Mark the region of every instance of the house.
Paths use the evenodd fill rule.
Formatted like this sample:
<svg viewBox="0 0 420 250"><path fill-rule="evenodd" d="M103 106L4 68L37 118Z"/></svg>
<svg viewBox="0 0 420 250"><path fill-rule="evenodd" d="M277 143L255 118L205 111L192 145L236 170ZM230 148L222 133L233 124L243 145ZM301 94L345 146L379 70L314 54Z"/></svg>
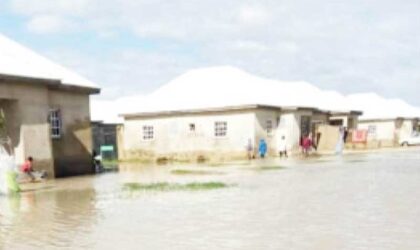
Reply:
<svg viewBox="0 0 420 250"><path fill-rule="evenodd" d="M9 143L18 163L23 162L26 157L30 156L34 157L34 170L45 170L50 177L60 177L90 173L91 171L92 136L90 122L90 111L89 107L90 95L100 93L99 88L93 83L65 68L56 64L0 34L0 113L2 117L2 131L0 135L2 143Z"/></svg>
<svg viewBox="0 0 420 250"><path fill-rule="evenodd" d="M364 146L369 148L388 147L399 146L400 139L408 137L412 135L414 131L418 131L420 114L420 109L413 106L399 99L387 99L374 93L362 93L348 96L349 101L353 102L356 107L363 111L363 115L359 118L358 129L367 131L367 135L366 142Z"/></svg>
<svg viewBox="0 0 420 250"><path fill-rule="evenodd" d="M153 159L164 158L180 160L203 159L211 159L224 160L241 159L246 157L246 147L249 139L253 142L256 155L259 140L263 139L267 142L269 155L277 155L277 141L283 134L287 139L288 148L294 152L298 151L301 137L312 132L316 134L317 125L328 124L328 113L312 108L290 108L261 105L244 105L214 108L171 111L127 114L123 115L125 121L124 126L122 147L124 147L122 159Z"/></svg>
<svg viewBox="0 0 420 250"><path fill-rule="evenodd" d="M192 70L176 78L146 97L137 106L138 111L122 114L124 121L119 148L121 159L153 159L164 158L181 160L190 159L241 159L246 157L246 147L249 140L253 142L255 153L260 139L267 141L269 155L277 155L278 150L277 145L281 137L285 137L289 151L298 152L302 136L311 135L316 142L323 137L318 130L320 126L330 124L330 119L334 113L351 126L357 125L357 117L361 113L341 110L345 108L344 104L340 106L340 110L332 111L320 108L328 106L327 101L341 96L327 94L332 98L325 98L324 92L306 82L282 82L257 77L239 69L228 66Z"/></svg>

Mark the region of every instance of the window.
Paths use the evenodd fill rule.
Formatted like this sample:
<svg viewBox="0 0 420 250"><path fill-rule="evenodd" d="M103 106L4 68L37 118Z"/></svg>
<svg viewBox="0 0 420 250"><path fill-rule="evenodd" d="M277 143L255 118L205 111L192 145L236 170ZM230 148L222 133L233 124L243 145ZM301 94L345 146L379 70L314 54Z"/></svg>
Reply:
<svg viewBox="0 0 420 250"><path fill-rule="evenodd" d="M368 128L368 134L375 135L376 133L376 129L377 129L376 125L369 125Z"/></svg>
<svg viewBox="0 0 420 250"><path fill-rule="evenodd" d="M51 137L54 138L61 138L62 132L62 127L61 114L59 109L52 109L49 114L49 118L51 130Z"/></svg>
<svg viewBox="0 0 420 250"><path fill-rule="evenodd" d="M154 138L154 130L153 126L143 126L143 140L153 140Z"/></svg>
<svg viewBox="0 0 420 250"><path fill-rule="evenodd" d="M218 137L225 137L227 134L227 122L223 121L217 121L219 122L215 122L215 136Z"/></svg>
<svg viewBox="0 0 420 250"><path fill-rule="evenodd" d="M196 127L194 123L190 123L189 126L189 131L191 132L195 132L196 131Z"/></svg>
<svg viewBox="0 0 420 250"><path fill-rule="evenodd" d="M266 129L267 135L272 135L273 125L273 124L272 120L267 120L266 123Z"/></svg>

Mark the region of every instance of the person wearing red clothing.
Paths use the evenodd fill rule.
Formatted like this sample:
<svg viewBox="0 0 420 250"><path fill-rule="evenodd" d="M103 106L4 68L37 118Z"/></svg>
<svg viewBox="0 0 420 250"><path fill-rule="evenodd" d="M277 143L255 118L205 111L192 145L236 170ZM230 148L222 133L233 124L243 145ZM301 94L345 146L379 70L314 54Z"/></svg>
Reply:
<svg viewBox="0 0 420 250"><path fill-rule="evenodd" d="M309 135L308 135L304 137L302 143L303 152L306 157L309 153L310 149L312 146L312 141Z"/></svg>
<svg viewBox="0 0 420 250"><path fill-rule="evenodd" d="M21 171L30 177L33 182L35 180L35 178L32 172L33 172L33 157L29 156L26 161L22 164L21 169Z"/></svg>

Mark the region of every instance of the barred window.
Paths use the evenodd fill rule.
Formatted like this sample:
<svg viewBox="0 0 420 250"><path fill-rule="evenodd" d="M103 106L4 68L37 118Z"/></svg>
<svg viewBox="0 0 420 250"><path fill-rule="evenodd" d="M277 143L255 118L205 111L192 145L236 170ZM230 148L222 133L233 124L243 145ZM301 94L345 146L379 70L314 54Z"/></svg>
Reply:
<svg viewBox="0 0 420 250"><path fill-rule="evenodd" d="M196 127L195 123L190 123L189 126L189 131L191 132L195 132L196 131Z"/></svg>
<svg viewBox="0 0 420 250"><path fill-rule="evenodd" d="M62 134L62 125L61 114L59 109L52 109L49 114L49 118L51 130L51 137L57 139L57 138L61 138Z"/></svg>
<svg viewBox="0 0 420 250"><path fill-rule="evenodd" d="M143 126L143 140L153 140L154 138L154 127L152 126Z"/></svg>
<svg viewBox="0 0 420 250"><path fill-rule="evenodd" d="M267 135L272 135L273 125L273 124L272 120L267 120L266 123L266 129Z"/></svg>
<svg viewBox="0 0 420 250"><path fill-rule="evenodd" d="M218 137L225 137L227 134L227 122L225 121L219 121L215 122L215 136Z"/></svg>
<svg viewBox="0 0 420 250"><path fill-rule="evenodd" d="M377 125L369 125L368 128L368 133L373 135L376 134L377 127L375 126Z"/></svg>

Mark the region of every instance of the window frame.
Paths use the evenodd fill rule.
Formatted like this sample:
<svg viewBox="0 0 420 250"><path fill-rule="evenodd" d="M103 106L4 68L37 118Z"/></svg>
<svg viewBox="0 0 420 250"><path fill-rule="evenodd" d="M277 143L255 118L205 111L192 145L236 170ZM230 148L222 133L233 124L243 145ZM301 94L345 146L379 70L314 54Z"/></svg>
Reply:
<svg viewBox="0 0 420 250"><path fill-rule="evenodd" d="M57 108L54 108L49 110L49 118L50 134L52 139L58 139L62 138L63 135L62 120L61 110ZM53 132L55 131L58 131L58 133Z"/></svg>
<svg viewBox="0 0 420 250"><path fill-rule="evenodd" d="M141 137L142 141L151 141L155 140L155 130L153 125L143 125L142 128L142 135ZM148 130L150 131L147 131Z"/></svg>
<svg viewBox="0 0 420 250"><path fill-rule="evenodd" d="M376 135L377 131L377 125L368 125L368 129L367 127L368 133L370 135Z"/></svg>
<svg viewBox="0 0 420 250"><path fill-rule="evenodd" d="M213 136L216 138L227 138L228 134L228 122L226 121L215 121L214 124ZM220 127L221 126L223 127Z"/></svg>

